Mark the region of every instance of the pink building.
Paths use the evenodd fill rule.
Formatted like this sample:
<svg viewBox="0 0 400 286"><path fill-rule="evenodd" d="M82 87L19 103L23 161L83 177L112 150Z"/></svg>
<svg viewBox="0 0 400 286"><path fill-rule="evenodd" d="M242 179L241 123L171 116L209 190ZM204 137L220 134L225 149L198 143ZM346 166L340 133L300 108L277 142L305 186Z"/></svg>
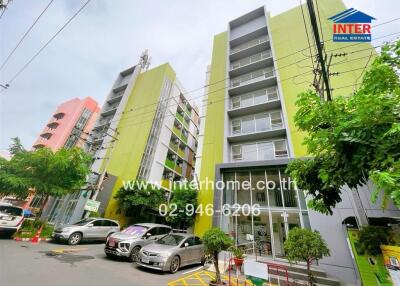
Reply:
<svg viewBox="0 0 400 286"><path fill-rule="evenodd" d="M75 146L83 146L84 142L81 138L85 139L87 136L84 132L90 132L97 118L100 109L96 101L90 97L86 97L85 99L74 98L63 103L59 106L46 125L33 145L34 149L45 147L51 148L54 151L64 147L69 148Z"/></svg>

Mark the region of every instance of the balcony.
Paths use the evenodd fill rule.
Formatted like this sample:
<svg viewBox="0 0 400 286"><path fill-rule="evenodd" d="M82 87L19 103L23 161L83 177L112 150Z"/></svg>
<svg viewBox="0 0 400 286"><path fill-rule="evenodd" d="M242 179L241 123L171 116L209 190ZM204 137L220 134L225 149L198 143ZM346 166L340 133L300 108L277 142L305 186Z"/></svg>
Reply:
<svg viewBox="0 0 400 286"><path fill-rule="evenodd" d="M97 125L93 128L93 130L97 130L104 129L110 124L110 120L100 120Z"/></svg>
<svg viewBox="0 0 400 286"><path fill-rule="evenodd" d="M272 65L273 65L273 61L272 54L271 50L267 50L241 59L233 62L231 64L231 68L229 72L230 76L234 77L251 72L251 71L258 70L265 67Z"/></svg>
<svg viewBox="0 0 400 286"><path fill-rule="evenodd" d="M57 120L58 120L62 119L65 115L65 113L61 112L59 112L53 115L53 117Z"/></svg>
<svg viewBox="0 0 400 286"><path fill-rule="evenodd" d="M230 95L235 95L243 93L251 92L252 91L277 85L277 82L274 68L265 68L263 69L257 70L231 79L230 84L230 88L228 91Z"/></svg>
<svg viewBox="0 0 400 286"><path fill-rule="evenodd" d="M171 160L172 159L167 158L165 162L165 166L173 170L175 169L175 161Z"/></svg>
<svg viewBox="0 0 400 286"><path fill-rule="evenodd" d="M101 114L103 117L109 116L115 114L118 107L118 105L115 106L112 106L104 110Z"/></svg>
<svg viewBox="0 0 400 286"><path fill-rule="evenodd" d="M124 91L121 91L115 94L115 92L107 101L108 104L112 104L118 102L120 102L124 94Z"/></svg>
<svg viewBox="0 0 400 286"><path fill-rule="evenodd" d="M248 93L235 96L231 98L230 103L230 108L228 111L228 115L231 117L235 117L253 114L268 110L277 109L281 107L281 103L278 92L277 87L272 87L270 88L262 89L258 90Z"/></svg>
<svg viewBox="0 0 400 286"><path fill-rule="evenodd" d="M179 147L177 151L178 155L182 158L185 158L185 151L180 148Z"/></svg>
<svg viewBox="0 0 400 286"><path fill-rule="evenodd" d="M59 123L55 121L53 122L52 122L48 124L47 125L48 128L52 129L56 129L59 125Z"/></svg>
<svg viewBox="0 0 400 286"><path fill-rule="evenodd" d="M187 121L185 120L183 115L178 112L176 113L176 117L180 123L188 129L189 127L189 125Z"/></svg>
<svg viewBox="0 0 400 286"><path fill-rule="evenodd" d="M259 28L246 34L230 40L230 43L231 47L235 47L233 48L236 52L236 47L244 45L247 43L264 36L264 37L267 36L268 32L267 26L265 26L260 28Z"/></svg>
<svg viewBox="0 0 400 286"><path fill-rule="evenodd" d="M234 47L230 49L230 60L233 61L250 56L256 53L257 53L270 49L270 43L269 38L266 34L262 36L242 44Z"/></svg>
<svg viewBox="0 0 400 286"><path fill-rule="evenodd" d="M52 135L54 134L48 131L46 131L39 136L45 139L48 140L52 137Z"/></svg>

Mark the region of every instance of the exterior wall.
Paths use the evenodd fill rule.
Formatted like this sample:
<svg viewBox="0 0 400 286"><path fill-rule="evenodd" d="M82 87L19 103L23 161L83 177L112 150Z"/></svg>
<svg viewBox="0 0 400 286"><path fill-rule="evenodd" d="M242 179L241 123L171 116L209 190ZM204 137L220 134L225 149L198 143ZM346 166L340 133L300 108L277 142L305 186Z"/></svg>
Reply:
<svg viewBox="0 0 400 286"><path fill-rule="evenodd" d="M202 161L199 180L202 181L206 179L213 180L214 176L215 165L223 162L224 127L225 92L225 88L226 82L220 80L226 77L227 53L227 31L214 36L214 42L210 75L208 94L207 118L205 122L204 139L202 147ZM195 231L196 235L202 235L204 232L212 227L212 217L204 216L197 216L195 223ZM198 198L199 204L207 205L213 203L213 190L206 187L199 190ZM213 102L213 104L208 103Z"/></svg>
<svg viewBox="0 0 400 286"><path fill-rule="evenodd" d="M142 156L150 130L155 111L154 107L158 102L165 76L174 82L175 74L169 65L165 64L141 74L139 76L128 99L125 110L135 109L139 112L127 112L122 115L117 128L119 132L118 140L115 143L111 157L107 168L107 172L118 177L107 206L105 213L106 217L119 219L121 217L117 212L118 207L117 202L113 197L122 185L122 180L132 180L136 179Z"/></svg>
<svg viewBox="0 0 400 286"><path fill-rule="evenodd" d="M52 136L47 140L40 135L33 145L33 148L44 147L50 148L55 151L63 147L66 141L70 135L77 121L85 108L92 112L91 118L91 122L96 119L99 109L96 101L89 97L82 100L78 98L73 99L65 102L60 105L55 112L54 115L62 113L65 115L60 119L58 119L52 116L46 125L46 127L42 130L41 135L48 133ZM47 126L53 123L54 124L58 124L54 129Z"/></svg>
<svg viewBox="0 0 400 286"><path fill-rule="evenodd" d="M276 58L276 67L279 72L285 104L294 150L294 157L302 157L307 155L306 147L302 144L305 134L296 129L294 122L294 116L297 110L295 104L298 93L310 88L309 84L313 81L313 74L310 68L313 65L311 59L306 59L309 55L309 50L304 48L308 46L300 5L290 10L276 16L269 18L272 42ZM346 43L336 43L332 41L332 23L327 18L346 9L345 6L341 0L322 0L318 2L323 34L325 41L325 48L327 52L335 49L334 53L350 52L365 49L365 50L346 57L340 57L333 60L332 64L336 65L331 67L331 72L344 71L362 68L366 65L370 53L376 54L372 49L367 49L373 47L368 43L357 43L357 45ZM344 88L339 88L353 84L360 76L362 69L358 69L346 74L331 77L331 86L337 90L333 90L333 97L349 95L354 89L352 86ZM309 19L306 4L303 4L303 7L306 23L309 23ZM308 26L310 39L314 47L310 26ZM360 57L366 57L360 60L348 61ZM297 51L304 49L301 53ZM343 63L337 65L339 61ZM373 57L369 62L372 63Z"/></svg>

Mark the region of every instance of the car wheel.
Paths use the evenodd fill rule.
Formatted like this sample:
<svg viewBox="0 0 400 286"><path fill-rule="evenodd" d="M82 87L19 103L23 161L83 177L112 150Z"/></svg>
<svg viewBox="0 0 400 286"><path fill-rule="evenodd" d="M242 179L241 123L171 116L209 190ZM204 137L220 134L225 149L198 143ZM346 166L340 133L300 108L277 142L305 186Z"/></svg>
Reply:
<svg viewBox="0 0 400 286"><path fill-rule="evenodd" d="M71 245L75 245L79 244L82 238L82 235L80 233L76 232L77 233L72 233L69 238L68 240L68 244Z"/></svg>
<svg viewBox="0 0 400 286"><path fill-rule="evenodd" d="M130 254L130 258L131 262L137 262L138 260L139 253L141 248L140 246L135 246L132 250Z"/></svg>
<svg viewBox="0 0 400 286"><path fill-rule="evenodd" d="M170 270L171 273L175 273L179 270L180 264L180 258L178 256L174 256L171 261Z"/></svg>

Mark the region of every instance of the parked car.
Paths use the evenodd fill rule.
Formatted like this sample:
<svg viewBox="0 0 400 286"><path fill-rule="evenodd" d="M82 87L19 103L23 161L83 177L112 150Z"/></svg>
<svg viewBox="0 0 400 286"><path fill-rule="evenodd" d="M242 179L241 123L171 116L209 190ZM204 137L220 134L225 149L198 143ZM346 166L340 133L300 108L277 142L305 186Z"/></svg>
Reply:
<svg viewBox="0 0 400 286"><path fill-rule="evenodd" d="M0 231L3 232L14 232L18 231L21 226L24 219L23 209L19 207L11 205L12 204L6 203L0 203Z"/></svg>
<svg viewBox="0 0 400 286"><path fill-rule="evenodd" d="M157 270L167 271L174 273L178 271L180 267L193 264L204 264L205 258L203 244L199 237L190 234L176 233L171 233L156 241L142 248L142 249L139 253L139 257L137 264L140 266Z"/></svg>
<svg viewBox="0 0 400 286"><path fill-rule="evenodd" d="M83 240L89 240L94 241L98 240L102 241L106 241L107 237L116 232L120 231L120 227L117 221L101 218L88 218L77 222L73 224L65 225L55 228L52 237L55 241L67 241L69 245L75 245L79 244Z"/></svg>
<svg viewBox="0 0 400 286"><path fill-rule="evenodd" d="M142 247L166 235L171 232L172 228L166 225L150 223L143 223L130 226L120 232L112 234L107 240L104 250L105 254L109 257L125 257L129 259L133 262L137 261L138 254Z"/></svg>

